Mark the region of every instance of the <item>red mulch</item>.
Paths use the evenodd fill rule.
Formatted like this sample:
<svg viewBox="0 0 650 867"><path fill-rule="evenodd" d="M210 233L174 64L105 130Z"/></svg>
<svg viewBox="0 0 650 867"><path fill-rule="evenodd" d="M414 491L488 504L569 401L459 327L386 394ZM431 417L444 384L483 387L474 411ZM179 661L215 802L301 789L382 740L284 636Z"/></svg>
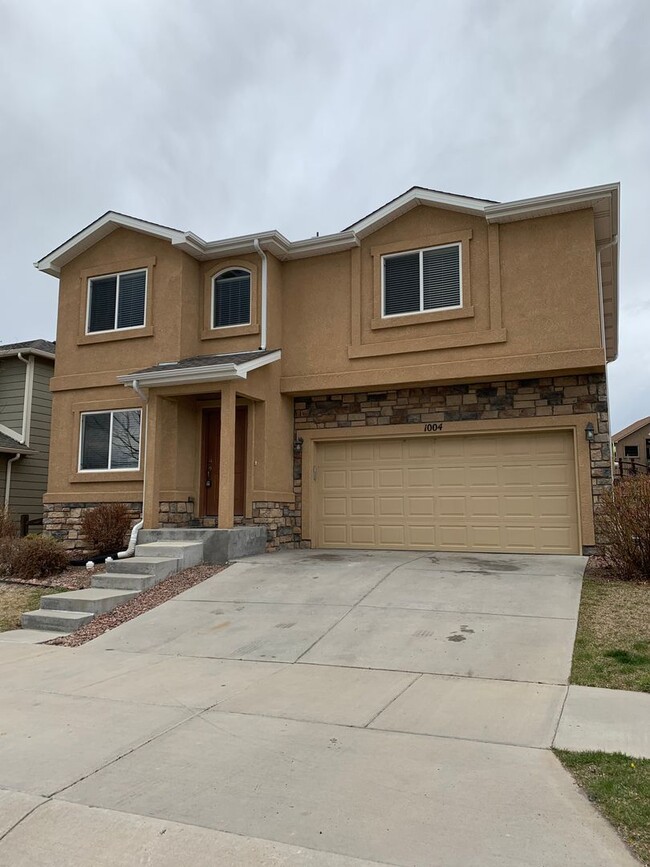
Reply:
<svg viewBox="0 0 650 867"><path fill-rule="evenodd" d="M159 605L223 570L226 566L219 566L208 564L202 564L184 570L162 581L153 587L138 594L122 605L105 614L99 616L73 633L51 640L46 644L73 647L79 646Z"/></svg>

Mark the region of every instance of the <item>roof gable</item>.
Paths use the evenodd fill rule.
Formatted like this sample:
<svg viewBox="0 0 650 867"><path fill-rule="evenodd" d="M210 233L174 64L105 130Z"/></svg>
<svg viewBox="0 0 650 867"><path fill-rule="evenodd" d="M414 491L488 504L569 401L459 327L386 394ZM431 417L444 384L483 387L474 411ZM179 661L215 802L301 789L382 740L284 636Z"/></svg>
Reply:
<svg viewBox="0 0 650 867"><path fill-rule="evenodd" d="M615 434L613 434L611 438L614 443L616 443L625 438L635 433L645 426L650 427L650 415L637 421Z"/></svg>

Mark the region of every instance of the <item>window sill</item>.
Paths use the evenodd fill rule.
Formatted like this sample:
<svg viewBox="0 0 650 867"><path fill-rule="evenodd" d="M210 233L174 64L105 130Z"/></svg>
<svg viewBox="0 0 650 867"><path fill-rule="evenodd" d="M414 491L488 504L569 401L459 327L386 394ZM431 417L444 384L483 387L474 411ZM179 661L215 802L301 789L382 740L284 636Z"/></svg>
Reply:
<svg viewBox="0 0 650 867"><path fill-rule="evenodd" d="M143 470L107 470L105 471L90 471L73 473L69 478L69 483L73 484L78 483L126 482L143 481Z"/></svg>
<svg viewBox="0 0 650 867"><path fill-rule="evenodd" d="M85 345L99 343L119 341L123 340L149 337L153 336L154 332L153 326L145 326L141 328L119 330L108 332L99 332L101 333L83 335L77 339L77 345Z"/></svg>
<svg viewBox="0 0 650 867"><path fill-rule="evenodd" d="M384 328L410 326L459 319L470 318L474 316L474 306L469 306L464 308L433 311L422 313L415 313L387 318L380 317L371 319L371 329L375 330Z"/></svg>
<svg viewBox="0 0 650 867"><path fill-rule="evenodd" d="M211 340L257 334L261 332L258 324L254 323L247 325L242 325L211 329L204 329L201 334L201 340Z"/></svg>

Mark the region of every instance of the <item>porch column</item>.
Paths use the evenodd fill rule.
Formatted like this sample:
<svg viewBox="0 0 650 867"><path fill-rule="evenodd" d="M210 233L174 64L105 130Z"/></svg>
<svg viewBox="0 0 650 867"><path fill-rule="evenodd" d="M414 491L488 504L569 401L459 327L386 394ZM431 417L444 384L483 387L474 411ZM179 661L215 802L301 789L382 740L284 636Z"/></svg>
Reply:
<svg viewBox="0 0 650 867"><path fill-rule="evenodd" d="M159 524L159 495L160 485L159 468L160 438L158 433L161 399L152 392L145 408L146 424L143 470L143 516L145 529L156 529Z"/></svg>
<svg viewBox="0 0 650 867"><path fill-rule="evenodd" d="M236 393L234 383L223 383L221 394L220 434L219 475L218 525L219 529L231 529L234 525L234 491L235 469L235 432L236 410Z"/></svg>

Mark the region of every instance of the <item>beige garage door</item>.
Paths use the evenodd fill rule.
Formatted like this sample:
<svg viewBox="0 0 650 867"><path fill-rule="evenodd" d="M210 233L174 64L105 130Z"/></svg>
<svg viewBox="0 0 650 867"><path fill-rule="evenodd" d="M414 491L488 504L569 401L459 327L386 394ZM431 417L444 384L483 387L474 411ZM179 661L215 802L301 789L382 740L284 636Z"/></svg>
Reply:
<svg viewBox="0 0 650 867"><path fill-rule="evenodd" d="M326 442L317 445L314 501L316 545L323 547L430 549L447 551L577 553L579 543L575 469L572 433L563 431L484 435L435 435L423 437Z"/></svg>

